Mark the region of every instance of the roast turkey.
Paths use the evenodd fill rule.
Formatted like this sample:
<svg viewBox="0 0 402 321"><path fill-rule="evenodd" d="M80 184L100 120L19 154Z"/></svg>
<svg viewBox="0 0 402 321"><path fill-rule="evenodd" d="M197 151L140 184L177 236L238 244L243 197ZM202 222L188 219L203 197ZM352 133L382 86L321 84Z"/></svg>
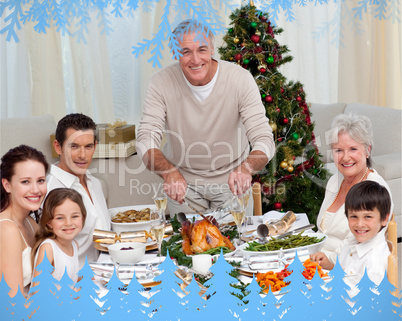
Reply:
<svg viewBox="0 0 402 321"><path fill-rule="evenodd" d="M201 220L198 220L193 223L188 220L182 223L182 228L181 233L183 240L182 247L184 254L191 255L197 253L201 253L206 251L212 248L223 247L227 247L232 250L235 250L235 248L228 238L222 235L218 227L216 221L215 224L205 219Z"/></svg>

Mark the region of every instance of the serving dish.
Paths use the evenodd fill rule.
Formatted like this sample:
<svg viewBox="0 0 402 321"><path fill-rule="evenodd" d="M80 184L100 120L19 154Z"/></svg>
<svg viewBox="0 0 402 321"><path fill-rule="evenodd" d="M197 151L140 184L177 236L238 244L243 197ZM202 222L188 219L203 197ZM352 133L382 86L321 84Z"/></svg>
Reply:
<svg viewBox="0 0 402 321"><path fill-rule="evenodd" d="M239 246L239 249L247 256L251 256L272 255L276 255L296 252L297 251L300 255L300 251L301 252L309 254L319 252L323 246L328 237L322 233L308 233L306 232L302 233L303 236L316 237L319 239L324 238L321 242L304 246L286 249L270 251L250 251L245 249L250 242L245 243Z"/></svg>
<svg viewBox="0 0 402 321"><path fill-rule="evenodd" d="M134 231L141 231L145 230L145 231L149 232L151 228L151 221L146 221L129 223L123 222L125 223L117 223L111 221L111 225L112 231L117 232L115 233ZM109 209L109 212L111 219L119 212L124 212L130 210L134 210L138 211L142 210L146 208L150 208L151 212L157 210L157 206L153 204L151 205L135 205L131 206L119 207Z"/></svg>

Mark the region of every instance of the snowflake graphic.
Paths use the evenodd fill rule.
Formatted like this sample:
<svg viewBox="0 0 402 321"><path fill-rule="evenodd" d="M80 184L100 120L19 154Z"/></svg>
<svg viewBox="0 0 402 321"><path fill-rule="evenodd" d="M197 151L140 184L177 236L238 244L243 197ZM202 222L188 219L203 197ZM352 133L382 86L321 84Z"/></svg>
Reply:
<svg viewBox="0 0 402 321"><path fill-rule="evenodd" d="M0 17L4 22L0 34L4 35L7 41L19 42L18 31L28 21L33 22L33 29L39 33L46 33L49 28L54 27L63 35L74 37L78 43L85 43L88 35L88 24L91 20L91 13L95 11L97 21L102 34L111 34L113 31L110 17L118 18L133 17L134 10L141 10L145 13L149 13L154 10L159 0L3 0L0 4ZM149 40L145 39L133 47L133 54L137 57L147 51L151 53L150 63L154 66L161 66L160 62L163 48L167 42L174 59L180 57L178 40L173 36L172 31L179 22L190 18L196 20L202 28L209 30L215 35L225 33L226 29L220 13L224 9L226 16L240 5L233 0L167 0L164 6L163 13L158 29L153 38ZM362 0L357 2L350 0L331 0L338 4L331 20L322 23L312 35L318 41L326 34L330 34L332 45L343 46L342 40L344 29L340 22L340 18L347 22L348 27L357 35L362 33L361 21L364 15L368 14L376 20L388 20L394 23L401 23L400 0ZM254 0L255 6L264 12L269 12L271 23L276 24L279 16L283 15L291 23L297 20L294 10L297 6L304 7L308 5L319 6L329 4L330 0Z"/></svg>

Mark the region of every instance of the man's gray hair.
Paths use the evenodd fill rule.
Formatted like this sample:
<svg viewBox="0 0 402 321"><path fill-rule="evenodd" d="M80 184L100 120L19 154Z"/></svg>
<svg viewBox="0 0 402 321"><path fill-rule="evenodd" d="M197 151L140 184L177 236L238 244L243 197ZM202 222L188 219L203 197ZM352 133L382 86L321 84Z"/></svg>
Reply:
<svg viewBox="0 0 402 321"><path fill-rule="evenodd" d="M208 38L210 39L212 45L213 47L214 36L213 32L207 26L202 24L201 22L194 19L188 19L179 23L179 24L172 32L177 40L182 39L182 38L185 33L189 34L190 33L194 33L199 32L203 34Z"/></svg>
<svg viewBox="0 0 402 321"><path fill-rule="evenodd" d="M366 152L368 156L367 161L367 166L370 168L372 164L371 154L369 148L373 146L374 139L373 138L373 133L370 119L365 116L353 114L340 114L334 118L331 124L330 132L329 137L329 141L331 145L338 142L338 135L341 133L348 133L352 139L359 143L364 144Z"/></svg>

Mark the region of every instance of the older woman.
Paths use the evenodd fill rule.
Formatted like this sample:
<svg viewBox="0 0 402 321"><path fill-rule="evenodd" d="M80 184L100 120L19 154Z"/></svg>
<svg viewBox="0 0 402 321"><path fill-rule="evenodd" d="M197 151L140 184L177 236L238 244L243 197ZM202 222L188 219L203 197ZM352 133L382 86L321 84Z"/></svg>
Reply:
<svg viewBox="0 0 402 321"><path fill-rule="evenodd" d="M33 212L37 212L47 192L46 177L46 173L48 169L48 164L43 154L35 149L26 145L22 145L9 150L1 159L0 171L1 181L0 237L0 281L3 275L10 289L9 295L13 298L19 289L26 296L30 284L32 271L31 258L31 249L34 244L35 238L35 234L39 228L35 220L29 214Z"/></svg>
<svg viewBox="0 0 402 321"><path fill-rule="evenodd" d="M337 255L334 252L350 232L344 208L345 199L348 192L352 186L362 181L367 180L375 181L387 188L388 192L392 194L386 182L375 170L371 168L372 162L370 154L373 146L373 135L369 118L362 116L341 114L335 117L331 125L330 137L333 159L338 172L329 179L326 189L325 197L320 210L317 220L318 231L327 234L328 238L324 246L323 251L334 264ZM390 210L393 211L393 202Z"/></svg>

